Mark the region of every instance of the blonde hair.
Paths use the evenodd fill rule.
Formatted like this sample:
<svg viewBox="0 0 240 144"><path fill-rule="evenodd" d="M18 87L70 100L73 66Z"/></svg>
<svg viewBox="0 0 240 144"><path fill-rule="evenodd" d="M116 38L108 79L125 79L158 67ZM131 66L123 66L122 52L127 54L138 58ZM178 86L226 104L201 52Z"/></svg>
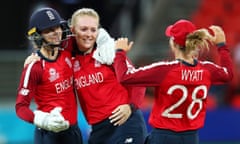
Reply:
<svg viewBox="0 0 240 144"><path fill-rule="evenodd" d="M94 9L88 8L83 8L76 10L73 14L70 21L70 26L71 26L75 25L77 17L80 16L90 16L96 18L98 21L99 23L100 19L100 18L98 14Z"/></svg>
<svg viewBox="0 0 240 144"><path fill-rule="evenodd" d="M188 34L186 39L184 51L185 56L193 52L197 52L203 49L205 49L209 50L209 34L207 30L205 29L200 29L192 33Z"/></svg>

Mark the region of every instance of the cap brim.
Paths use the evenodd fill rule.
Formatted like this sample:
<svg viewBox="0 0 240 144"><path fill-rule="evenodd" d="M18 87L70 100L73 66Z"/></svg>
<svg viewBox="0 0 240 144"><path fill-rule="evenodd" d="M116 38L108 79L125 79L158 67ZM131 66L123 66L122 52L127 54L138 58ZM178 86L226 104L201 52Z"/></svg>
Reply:
<svg viewBox="0 0 240 144"><path fill-rule="evenodd" d="M167 27L165 31L165 35L169 37L173 36L171 34L171 30L173 26L174 25L171 25Z"/></svg>

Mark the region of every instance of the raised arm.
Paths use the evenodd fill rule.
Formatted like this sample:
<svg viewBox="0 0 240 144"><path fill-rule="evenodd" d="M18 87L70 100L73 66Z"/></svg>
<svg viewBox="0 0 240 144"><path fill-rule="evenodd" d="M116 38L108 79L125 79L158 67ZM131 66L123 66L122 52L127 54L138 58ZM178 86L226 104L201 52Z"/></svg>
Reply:
<svg viewBox="0 0 240 144"><path fill-rule="evenodd" d="M125 52L129 51L132 48L133 42L129 42L127 38L120 38L115 41L116 53L116 57L113 64L117 77L120 82L124 84L128 84L140 86L154 86L159 85L162 80L165 76L163 75L169 70L167 67L167 63L163 62L157 62L143 67L135 68L129 62Z"/></svg>
<svg viewBox="0 0 240 144"><path fill-rule="evenodd" d="M210 26L212 27L208 27L214 32L214 37L212 40L213 43L217 46L219 55L220 57L220 66L216 66L212 71L213 75L211 79L212 79L213 84L224 83L231 81L233 77L233 67L232 60L230 55L230 51L226 44L226 39L225 34L221 27L217 26Z"/></svg>

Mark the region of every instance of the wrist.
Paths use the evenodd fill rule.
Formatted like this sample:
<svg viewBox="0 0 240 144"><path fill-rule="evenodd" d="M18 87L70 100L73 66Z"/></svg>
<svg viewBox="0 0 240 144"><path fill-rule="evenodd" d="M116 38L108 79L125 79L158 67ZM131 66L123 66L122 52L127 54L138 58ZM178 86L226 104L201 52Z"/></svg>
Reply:
<svg viewBox="0 0 240 144"><path fill-rule="evenodd" d="M221 43L217 43L216 45L218 48L226 45L226 43L224 42L219 42Z"/></svg>
<svg viewBox="0 0 240 144"><path fill-rule="evenodd" d="M117 52L125 51L123 49L119 48L117 48L116 51Z"/></svg>
<svg viewBox="0 0 240 144"><path fill-rule="evenodd" d="M129 104L129 105L131 109L132 112L136 111L137 109L136 105L132 103Z"/></svg>

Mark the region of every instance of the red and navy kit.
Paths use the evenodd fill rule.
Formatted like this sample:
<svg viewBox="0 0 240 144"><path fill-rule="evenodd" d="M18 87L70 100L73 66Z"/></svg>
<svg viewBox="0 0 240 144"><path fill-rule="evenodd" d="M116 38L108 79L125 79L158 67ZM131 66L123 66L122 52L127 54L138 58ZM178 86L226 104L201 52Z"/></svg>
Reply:
<svg viewBox="0 0 240 144"><path fill-rule="evenodd" d="M58 57L57 59L53 61L45 59L38 51L38 55L42 58L40 61L33 62L29 64L23 69L21 77L19 86L17 91L16 110L17 115L22 119L28 122L33 123L34 115L30 107L31 100L34 99L35 103L36 103L37 109L45 112L49 112L53 109L58 106L62 107L62 112L61 112L65 119L69 121L71 125L76 124L77 120L77 103L76 98L74 93L73 82L73 73L71 59L71 53L67 51L59 50Z"/></svg>
<svg viewBox="0 0 240 144"><path fill-rule="evenodd" d="M128 104L128 92L118 81L115 74L114 70L112 66L104 65L100 64L99 62L92 58L93 51L92 53L82 54L77 54L73 61L75 84L75 86L82 109L89 124L95 124L107 118L111 115L113 110L122 104Z"/></svg>
<svg viewBox="0 0 240 144"><path fill-rule="evenodd" d="M139 108L143 100L145 93L145 87L137 87L122 85L117 79L114 69L112 65L108 65L102 64L93 58L94 48L92 52L86 51L88 52L83 53L78 50L74 37L69 40L68 46L73 48L73 54L75 57L73 60L74 80L76 91L78 95L79 101L83 112L87 121L92 127L88 142L90 144L110 143L108 144L117 143L123 143L131 137L131 141L134 143L143 143L147 135L147 130L143 116ZM123 125L119 126L114 126L110 121L109 116L112 115L112 111L122 104L129 104L133 107L131 116L128 119Z"/></svg>
<svg viewBox="0 0 240 144"><path fill-rule="evenodd" d="M131 106L134 106L134 109L139 109L141 107L144 100L146 89L146 87L140 86L127 85L127 84L125 85L123 84L126 89L127 89L129 97L129 103L133 105ZM129 70L131 69L135 69L135 68L132 63L131 61L127 56L126 59L126 63Z"/></svg>
<svg viewBox="0 0 240 144"><path fill-rule="evenodd" d="M118 51L113 65L115 69L117 74L118 80L125 84L129 84L137 86L148 86L155 87L155 99L152 110L150 115L149 122L153 127L157 128L166 129L170 129L174 131L179 131L194 130L202 127L204 123L205 118L207 94L211 84L220 84L228 82L232 79L233 75L232 68L232 61L230 57L229 50L226 46L222 46L218 48L221 61L221 65L217 65L211 62L207 61L199 61L195 60L195 64L192 65L180 60L177 60L166 62L163 61L154 63L150 65L136 69L128 69L126 62L126 55L124 51Z"/></svg>

